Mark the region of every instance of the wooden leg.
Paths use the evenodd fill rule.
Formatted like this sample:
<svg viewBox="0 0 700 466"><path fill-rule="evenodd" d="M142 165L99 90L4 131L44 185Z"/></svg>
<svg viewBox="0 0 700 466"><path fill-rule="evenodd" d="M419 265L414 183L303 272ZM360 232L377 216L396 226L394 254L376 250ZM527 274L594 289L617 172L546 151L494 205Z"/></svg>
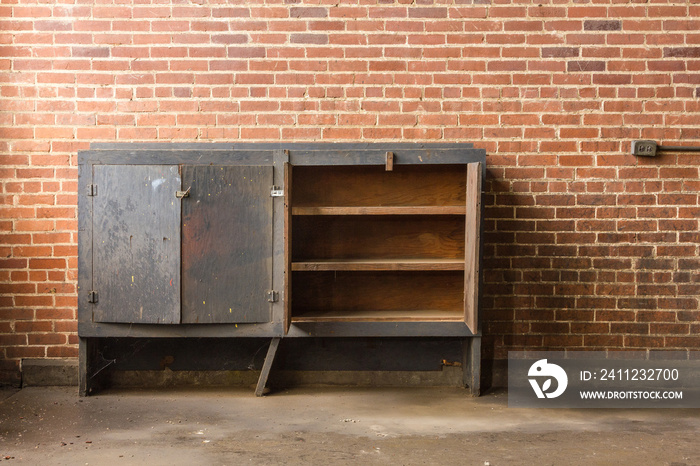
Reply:
<svg viewBox="0 0 700 466"><path fill-rule="evenodd" d="M272 339L264 362L255 392L255 395L259 397L263 396L265 388L272 364L280 341L280 337L277 337Z"/></svg>
<svg viewBox="0 0 700 466"><path fill-rule="evenodd" d="M463 344L463 380L464 386L468 388L471 396L477 397L480 395L481 343L481 336L466 338Z"/></svg>
<svg viewBox="0 0 700 466"><path fill-rule="evenodd" d="M104 360L100 353L99 348L100 338L80 338L79 340L79 396L86 396L94 395L103 387L108 376L107 368L111 363L104 365Z"/></svg>
<svg viewBox="0 0 700 466"><path fill-rule="evenodd" d="M94 339L86 338L79 338L79 396L83 397L91 394L95 388L93 385L91 374L95 363L95 343Z"/></svg>

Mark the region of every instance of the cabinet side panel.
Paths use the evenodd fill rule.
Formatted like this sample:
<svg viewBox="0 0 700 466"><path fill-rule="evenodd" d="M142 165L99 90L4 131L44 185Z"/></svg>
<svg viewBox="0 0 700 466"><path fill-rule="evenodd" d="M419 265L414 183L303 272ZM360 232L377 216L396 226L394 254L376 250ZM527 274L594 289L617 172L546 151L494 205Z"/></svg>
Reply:
<svg viewBox="0 0 700 466"><path fill-rule="evenodd" d="M284 298L284 331L287 335L291 324L291 304L292 298L291 277L292 233L291 223L292 219L291 211L292 207L292 200L291 196L292 184L292 166L287 161L284 165L284 260L285 264L284 277L284 288L283 292Z"/></svg>
<svg viewBox="0 0 700 466"><path fill-rule="evenodd" d="M180 202L175 195L181 184L177 166L94 165L94 176L97 192L93 200L93 284L98 297L94 310L94 321L99 322L152 323L180 323Z"/></svg>
<svg viewBox="0 0 700 466"><path fill-rule="evenodd" d="M241 323L270 322L271 307L266 294L272 285L272 199L270 193L273 182L273 168L269 166L182 166L183 190L191 189L189 196L182 201L183 228L182 233L182 274L183 278L182 323Z"/></svg>
<svg viewBox="0 0 700 466"><path fill-rule="evenodd" d="M93 197L87 195L88 186L93 183L93 169L92 164L83 162L81 152L80 156L78 188L78 270L78 318L80 323L91 323L93 319L93 312L94 306L88 302L88 292L93 289L93 281L92 224Z"/></svg>
<svg viewBox="0 0 700 466"><path fill-rule="evenodd" d="M471 332L476 334L478 330L478 306L479 300L480 266L481 202L481 192L482 170L481 163L469 163L467 177L467 194L465 254L465 321Z"/></svg>

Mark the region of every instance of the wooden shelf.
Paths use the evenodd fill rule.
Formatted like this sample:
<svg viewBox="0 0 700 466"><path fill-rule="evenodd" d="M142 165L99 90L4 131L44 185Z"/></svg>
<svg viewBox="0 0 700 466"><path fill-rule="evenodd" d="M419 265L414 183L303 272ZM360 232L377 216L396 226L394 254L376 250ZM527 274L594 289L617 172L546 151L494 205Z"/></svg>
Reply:
<svg viewBox="0 0 700 466"><path fill-rule="evenodd" d="M465 284L472 271L466 249L479 223L466 221L480 211L478 186L468 182L468 175L481 175L480 165L440 166L431 164L412 167L397 167L389 173L383 167L345 166L294 167L295 185L288 210L292 241L292 253L288 268L293 297L290 301L289 317L292 323L322 323L352 326L372 322L400 326L401 322L466 323L471 317L466 306ZM472 330L477 326L470 320Z"/></svg>
<svg viewBox="0 0 700 466"><path fill-rule="evenodd" d="M398 259L394 260L378 259L350 259L348 260L321 260L297 262L292 262L292 271L428 271L432 270L445 271L457 271L464 270L464 259Z"/></svg>
<svg viewBox="0 0 700 466"><path fill-rule="evenodd" d="M298 313L292 317L292 322L457 322L464 321L464 310L437 310L433 309L425 310L398 310L351 310L347 311L339 310L329 310L324 312L316 311L304 313Z"/></svg>
<svg viewBox="0 0 700 466"><path fill-rule="evenodd" d="M466 215L466 206L365 206L343 207L317 206L319 207L292 207L292 215L375 215Z"/></svg>

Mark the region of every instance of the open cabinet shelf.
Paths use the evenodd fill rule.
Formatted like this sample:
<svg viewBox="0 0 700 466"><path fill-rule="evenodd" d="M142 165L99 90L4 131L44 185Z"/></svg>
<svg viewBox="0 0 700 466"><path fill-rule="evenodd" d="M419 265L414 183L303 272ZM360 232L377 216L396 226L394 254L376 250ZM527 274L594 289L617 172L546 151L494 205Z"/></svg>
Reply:
<svg viewBox="0 0 700 466"><path fill-rule="evenodd" d="M350 207L346 206L311 206L307 207L296 207L292 209L292 214L297 216L326 215L464 215L466 212L466 206L354 206Z"/></svg>
<svg viewBox="0 0 700 466"><path fill-rule="evenodd" d="M299 262L292 262L292 271L416 271L439 270L464 270L465 265L463 259L396 259L392 260L386 259L361 259L331 260L323 260Z"/></svg>
<svg viewBox="0 0 700 466"><path fill-rule="evenodd" d="M290 166L288 175L293 184L288 210L291 253L289 264L290 283L289 316L291 323L337 322L462 322L476 331L476 319L471 294L475 292L471 268L475 252L468 250L478 244L479 225L474 216L480 196L469 196L470 183L480 183L481 165L426 164L422 165L394 165L393 170L371 165L347 166ZM480 186L470 186L473 191L480 190Z"/></svg>
<svg viewBox="0 0 700 466"><path fill-rule="evenodd" d="M368 165L294 166L293 214L301 213L310 208L366 208L370 211L385 208L405 208L411 213L423 213L446 208L455 208L458 212L466 206L466 194L465 190L466 164L441 164L404 165L396 164L391 171L387 171L384 166ZM353 214L351 210L338 214Z"/></svg>
<svg viewBox="0 0 700 466"><path fill-rule="evenodd" d="M296 316L292 318L292 322L298 323L325 322L461 322L464 318L463 313L458 310L449 311L432 309L426 310L414 310L410 311L402 310L355 310L351 313L340 310L332 310L324 312L320 311L310 311L306 313L301 312Z"/></svg>
<svg viewBox="0 0 700 466"><path fill-rule="evenodd" d="M464 320L464 271L334 271L294 272L292 279L293 294L292 309L292 321L334 320L349 321L419 321L424 318L428 321Z"/></svg>
<svg viewBox="0 0 700 466"><path fill-rule="evenodd" d="M389 261L402 259L415 260L432 259L439 260L465 260L465 216L423 216L419 215L379 216L296 216L291 219L292 241L292 262L367 260Z"/></svg>

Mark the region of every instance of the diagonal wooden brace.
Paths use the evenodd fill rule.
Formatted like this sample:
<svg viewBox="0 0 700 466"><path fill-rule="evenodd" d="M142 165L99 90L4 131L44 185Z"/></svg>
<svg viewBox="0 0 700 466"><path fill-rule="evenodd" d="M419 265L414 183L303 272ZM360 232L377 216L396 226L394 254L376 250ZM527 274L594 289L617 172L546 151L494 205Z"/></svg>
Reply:
<svg viewBox="0 0 700 466"><path fill-rule="evenodd" d="M276 353L281 338L277 337L272 339L266 355L255 392L255 395L259 397L263 396L265 387L266 386L271 367L273 363Z"/></svg>

